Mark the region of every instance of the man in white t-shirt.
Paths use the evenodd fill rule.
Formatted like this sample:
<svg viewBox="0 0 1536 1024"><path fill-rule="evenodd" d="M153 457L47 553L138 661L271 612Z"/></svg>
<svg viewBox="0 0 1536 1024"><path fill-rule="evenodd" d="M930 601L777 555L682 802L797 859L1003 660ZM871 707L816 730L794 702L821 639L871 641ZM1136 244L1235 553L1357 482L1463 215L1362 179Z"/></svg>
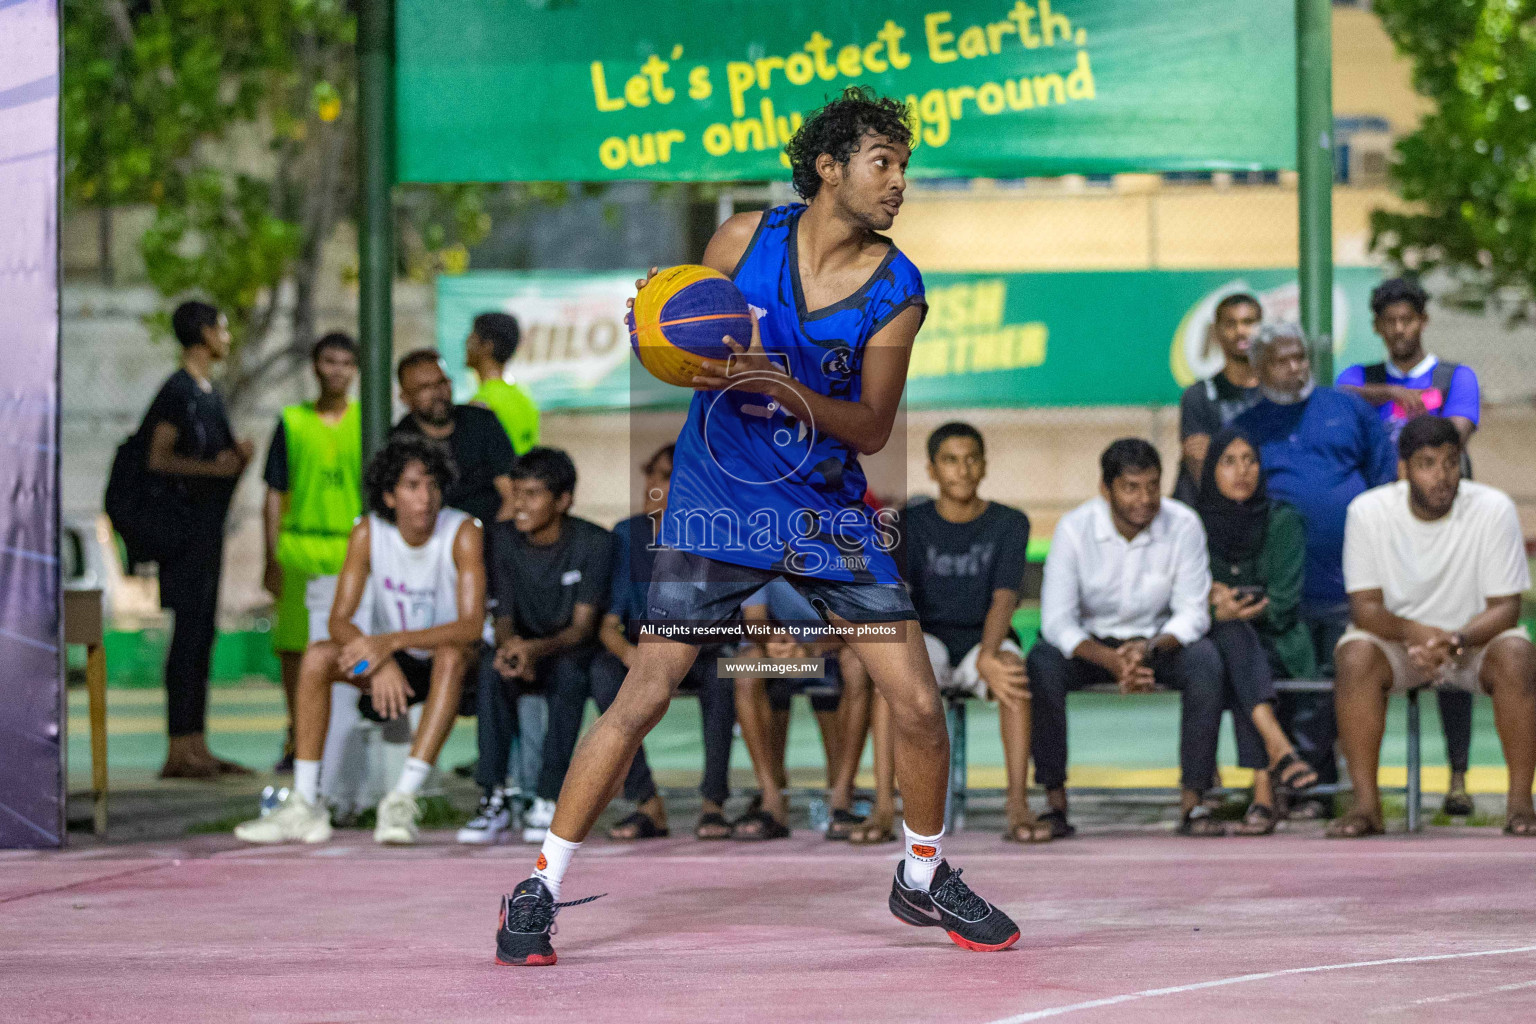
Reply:
<svg viewBox="0 0 1536 1024"><path fill-rule="evenodd" d="M1348 507L1343 562L1352 623L1337 645L1335 697L1340 739L1354 785L1355 809L1329 826L1329 836L1351 838L1383 831L1377 775L1388 694L1427 684L1490 693L1509 774L1506 834L1536 836L1531 784L1536 767L1536 649L1519 621L1521 594L1532 585L1517 511L1508 496L1494 488L1461 479L1462 439L1454 424L1446 418L1422 416L1407 423L1399 439L1399 481L1361 493Z"/></svg>
<svg viewBox="0 0 1536 1024"><path fill-rule="evenodd" d="M352 529L328 624L328 639L310 644L301 663L296 704L294 786L286 800L273 812L236 826L235 836L252 843L323 842L331 837L330 814L319 798L321 755L330 715L333 682L349 683L365 692L358 705L363 715L382 723L402 717L415 702L425 707L399 779L377 807L376 842L400 846L417 841L418 796L456 719L464 674L474 664L470 651L480 638L486 614L483 527L465 511L443 507L443 498L458 474L446 445L419 435L399 433L372 459L363 477L370 512Z"/></svg>

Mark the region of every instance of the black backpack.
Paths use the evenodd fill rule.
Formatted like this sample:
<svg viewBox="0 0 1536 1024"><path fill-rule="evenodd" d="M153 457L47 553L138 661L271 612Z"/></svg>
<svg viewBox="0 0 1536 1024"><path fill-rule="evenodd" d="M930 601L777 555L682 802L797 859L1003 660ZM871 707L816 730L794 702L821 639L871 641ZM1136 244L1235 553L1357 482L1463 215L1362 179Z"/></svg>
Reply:
<svg viewBox="0 0 1536 1024"><path fill-rule="evenodd" d="M1453 377L1460 364L1449 361L1439 360L1432 371L1430 388L1440 393L1442 409L1448 397ZM1384 385L1390 383L1385 362L1363 365L1363 383L1370 385ZM1460 463L1463 479L1472 479L1472 465L1469 456L1464 446Z"/></svg>
<svg viewBox="0 0 1536 1024"><path fill-rule="evenodd" d="M126 569L131 572L142 563L165 561L184 547L192 529L190 503L183 483L173 478L150 472L147 466L149 432L145 423L118 446L109 473L103 504L104 510L124 542Z"/></svg>

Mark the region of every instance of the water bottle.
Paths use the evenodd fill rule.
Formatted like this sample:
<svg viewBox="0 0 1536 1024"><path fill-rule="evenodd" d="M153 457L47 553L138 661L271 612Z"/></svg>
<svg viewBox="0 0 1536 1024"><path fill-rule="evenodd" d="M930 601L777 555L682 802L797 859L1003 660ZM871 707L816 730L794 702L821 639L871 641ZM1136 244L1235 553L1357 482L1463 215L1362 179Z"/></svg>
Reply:
<svg viewBox="0 0 1536 1024"><path fill-rule="evenodd" d="M827 802L822 798L812 798L808 805L810 826L815 830L824 833L828 830L830 823L830 813Z"/></svg>

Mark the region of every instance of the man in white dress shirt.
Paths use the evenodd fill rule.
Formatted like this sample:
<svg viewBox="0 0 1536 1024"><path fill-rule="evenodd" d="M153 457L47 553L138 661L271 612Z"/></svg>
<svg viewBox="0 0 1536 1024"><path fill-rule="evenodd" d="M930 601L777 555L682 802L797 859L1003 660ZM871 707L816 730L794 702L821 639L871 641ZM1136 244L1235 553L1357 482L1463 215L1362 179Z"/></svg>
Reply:
<svg viewBox="0 0 1536 1024"><path fill-rule="evenodd" d="M1217 650L1208 639L1210 576L1205 534L1197 514L1179 502L1161 497L1161 462L1156 450L1143 439L1120 439L1101 455L1101 495L1069 512L1057 525L1043 576L1041 637L1026 659L1033 702L1033 753L1038 783L1046 790L1051 812L1044 816L1059 837L1075 831L1066 820L1067 692L1094 684L1118 683L1122 693L1148 692L1156 685L1182 691L1180 743L1183 834L1221 834L1222 828L1205 813L1199 800L1215 779L1217 733L1223 708L1223 666Z"/></svg>
<svg viewBox="0 0 1536 1024"><path fill-rule="evenodd" d="M1340 739L1354 787L1355 809L1329 826L1330 837L1353 838L1380 833L1383 826L1377 776L1388 694L1426 685L1489 693L1508 769L1507 834L1536 836L1536 812L1532 803L1533 774L1536 770L1536 648L1519 622L1521 595L1531 584L1520 521L1513 501L1500 490L1461 479L1462 435L1448 418L1421 416L1408 422L1399 438L1399 481L1361 493L1347 508L1343 564L1352 624L1337 644L1335 695Z"/></svg>

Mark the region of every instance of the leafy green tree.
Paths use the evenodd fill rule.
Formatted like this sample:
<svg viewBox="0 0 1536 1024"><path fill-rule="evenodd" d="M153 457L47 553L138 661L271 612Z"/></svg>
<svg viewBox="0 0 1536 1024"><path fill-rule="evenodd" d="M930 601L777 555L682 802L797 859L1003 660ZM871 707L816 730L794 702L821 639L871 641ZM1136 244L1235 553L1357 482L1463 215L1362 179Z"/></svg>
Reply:
<svg viewBox="0 0 1536 1024"><path fill-rule="evenodd" d="M312 342L322 247L356 207L356 18L347 0L64 0L65 63L62 95L66 201L85 206L151 205L155 219L140 241L149 280L167 300L201 294L227 311L236 344L227 381L230 403L236 408L265 382L302 362ZM402 267L421 277L443 265L462 270L468 249L490 230L483 185L458 185L422 190L401 204ZM288 319L289 345L265 344L283 316Z"/></svg>
<svg viewBox="0 0 1536 1024"><path fill-rule="evenodd" d="M1400 140L1391 175L1398 192L1409 204L1408 212L1374 212L1372 244L1402 266L1420 272L1445 271L1457 285L1446 299L1467 308L1500 310L1515 324L1536 319L1536 101L1536 0L1374 0L1374 7L1400 52L1412 60L1414 86L1436 106L1416 131Z"/></svg>

